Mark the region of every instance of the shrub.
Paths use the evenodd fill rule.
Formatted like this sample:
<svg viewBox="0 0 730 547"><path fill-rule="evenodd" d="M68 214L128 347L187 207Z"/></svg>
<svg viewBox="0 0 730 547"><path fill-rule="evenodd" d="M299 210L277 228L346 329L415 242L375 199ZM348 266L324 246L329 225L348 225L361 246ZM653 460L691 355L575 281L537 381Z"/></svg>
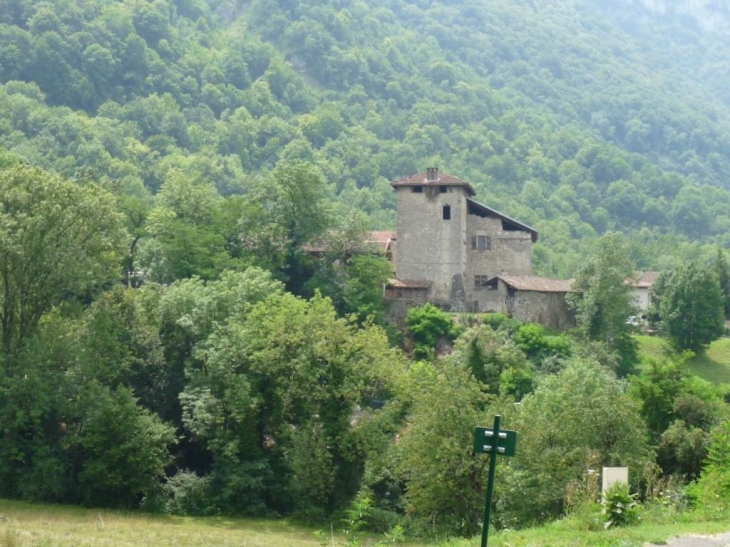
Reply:
<svg viewBox="0 0 730 547"><path fill-rule="evenodd" d="M711 518L726 516L730 510L730 422L724 422L712 431L707 464L703 470L699 480L688 492L695 502L699 510Z"/></svg>
<svg viewBox="0 0 730 547"><path fill-rule="evenodd" d="M484 316L483 324L484 324L490 327L494 330L505 330L508 334L513 335L518 331L523 324L519 320L511 318L503 314L497 313L492 314L488 314Z"/></svg>
<svg viewBox="0 0 730 547"><path fill-rule="evenodd" d="M171 514L184 516L203 515L210 515L216 512L209 502L209 480L205 477L201 477L194 473L186 470L182 470L169 479L166 485L166 490L169 497L167 504L167 511Z"/></svg>
<svg viewBox="0 0 730 547"><path fill-rule="evenodd" d="M554 356L561 358L565 358L570 356L572 346L571 341L566 335L552 336L547 335L543 326L534 324L523 324L517 331L514 336L515 343L532 361L538 363L549 357Z"/></svg>
<svg viewBox="0 0 730 547"><path fill-rule="evenodd" d="M452 335L453 323L449 315L439 309L431 304L427 304L419 308L413 308L409 310L406 318L406 322L410 336L414 343L414 356L418 358L433 359L433 351L439 339Z"/></svg>

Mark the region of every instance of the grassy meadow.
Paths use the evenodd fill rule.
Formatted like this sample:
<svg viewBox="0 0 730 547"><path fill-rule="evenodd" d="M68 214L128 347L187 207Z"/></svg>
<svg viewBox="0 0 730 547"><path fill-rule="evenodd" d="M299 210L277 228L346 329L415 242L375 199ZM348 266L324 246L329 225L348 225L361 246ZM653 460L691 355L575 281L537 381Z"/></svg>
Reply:
<svg viewBox="0 0 730 547"><path fill-rule="evenodd" d="M0 500L0 547L82 547L113 546L136 547L220 547L317 547L313 530L285 520L170 517L46 505L38 505ZM639 547L649 544L663 545L671 537L693 533L712 534L730 531L730 518L724 522L693 522L691 515L674 513L665 508L645 512L644 522L637 526L606 531L602 529L598 507L593 508L563 520L538 528L516 531L494 532L488 544L493 547ZM476 547L481 543L478 538L428 543L407 543L408 547ZM370 537L362 541L362 547L378 545L379 538ZM338 537L328 545L342 547L345 539Z"/></svg>
<svg viewBox="0 0 730 547"><path fill-rule="evenodd" d="M712 343L706 352L695 356L689 363L690 370L699 377L711 383L716 383L730 384L730 338L722 338ZM651 358L661 358L669 348L667 342L662 338L655 336L640 335L636 337L639 343L639 349L642 359Z"/></svg>
<svg viewBox="0 0 730 547"><path fill-rule="evenodd" d="M218 518L197 518L158 516L70 507L36 505L0 500L0 547L92 547L117 546L140 547L146 546L165 547L318 547L313 531L284 520L249 520Z"/></svg>

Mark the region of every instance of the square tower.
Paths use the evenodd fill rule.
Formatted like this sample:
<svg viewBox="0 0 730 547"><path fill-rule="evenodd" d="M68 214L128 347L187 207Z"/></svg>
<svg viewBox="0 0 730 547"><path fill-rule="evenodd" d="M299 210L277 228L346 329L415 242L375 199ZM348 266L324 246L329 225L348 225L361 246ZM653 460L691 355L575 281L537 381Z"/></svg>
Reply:
<svg viewBox="0 0 730 547"><path fill-rule="evenodd" d="M429 300L455 311L465 311L465 278L467 267L467 254L466 250L468 198L476 194L471 185L455 177L439 174L438 168L433 167L423 173L395 181L391 184L397 192L397 243L395 259L397 277L401 280L430 282Z"/></svg>

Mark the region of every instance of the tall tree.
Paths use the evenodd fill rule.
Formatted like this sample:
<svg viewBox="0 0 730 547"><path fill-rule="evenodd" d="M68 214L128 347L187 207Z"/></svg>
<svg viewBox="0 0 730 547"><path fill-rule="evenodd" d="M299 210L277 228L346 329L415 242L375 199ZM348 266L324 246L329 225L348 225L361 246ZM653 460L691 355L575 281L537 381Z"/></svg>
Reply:
<svg viewBox="0 0 730 547"><path fill-rule="evenodd" d="M725 254L722 248L718 246L714 267L716 273L720 284L720 288L722 293L724 314L726 319L730 319L730 271Z"/></svg>
<svg viewBox="0 0 730 547"><path fill-rule="evenodd" d="M21 165L0 172L0 291L0 333L2 358L6 367L12 362L44 314L65 295L77 294L119 277L125 235L121 217L115 209L114 197L93 184L80 186L38 169Z"/></svg>
<svg viewBox="0 0 730 547"><path fill-rule="evenodd" d="M577 273L573 287L574 292L569 296L569 301L576 311L579 328L588 339L600 341L619 354L621 373L628 372L637 359L636 343L631 336L631 327L627 322L628 318L638 314L638 307L631 293L631 280L635 274L626 239L619 233L608 233L599 239L594 251Z"/></svg>
<svg viewBox="0 0 730 547"><path fill-rule="evenodd" d="M661 330L677 350L701 351L711 342L721 336L724 331L725 320L724 311L724 300L718 277L712 269L689 263L674 272L661 303Z"/></svg>
<svg viewBox="0 0 730 547"><path fill-rule="evenodd" d="M50 457L53 451L44 438L50 430L57 437L59 420L64 400L68 379L67 371L69 356L64 349L62 358L56 358L56 350L66 344L67 331L56 331L47 324L55 323L48 312L62 301L87 296L90 291L120 278L125 241L122 219L115 209L114 197L93 184L77 185L38 169L18 165L0 171L0 421L3 425L0 441L0 483L6 494L15 494L16 485L25 484L24 491L48 499L57 499L59 489L51 488L40 494L34 483L41 485L53 476L57 486L63 474L61 460ZM46 336L40 332L45 321ZM90 378L83 375L85 388Z"/></svg>
<svg viewBox="0 0 730 547"><path fill-rule="evenodd" d="M331 224L331 217L326 198L326 186L324 177L317 168L310 164L302 162L280 163L268 177L259 181L253 197L261 204L260 212L242 220L244 234L243 239L252 240L260 254L279 257L273 261L269 258L269 262L278 262L281 274L287 285L287 289L297 294L302 294L304 285L312 274L308 266L304 246L323 234Z"/></svg>

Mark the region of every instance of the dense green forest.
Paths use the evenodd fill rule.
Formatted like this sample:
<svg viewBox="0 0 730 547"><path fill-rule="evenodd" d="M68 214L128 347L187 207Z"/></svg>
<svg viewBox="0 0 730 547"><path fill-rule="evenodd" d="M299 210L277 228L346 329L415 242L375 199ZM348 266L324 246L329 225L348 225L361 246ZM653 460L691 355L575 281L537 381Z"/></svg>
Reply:
<svg viewBox="0 0 730 547"><path fill-rule="evenodd" d="M96 0L51 3L4 0L0 5L0 145L31 163L73 178L89 176L112 181L124 192L148 201L175 172L214 184L221 195L248 194L252 180L282 161L303 160L316 164L326 178L328 197L343 216L349 207L366 213L371 229L392 228L394 199L387 182L435 165L474 184L482 200L537 227L543 236L535 252L536 270L545 275L570 276L591 240L607 230L619 229L631 235L639 268L667 266L675 257L697 256L699 242L727 243L730 170L726 70L729 36L705 29L685 13L655 15L638 6L578 0L568 2L506 1L491 2L385 1L277 2L273 0L237 1L124 2Z"/></svg>
<svg viewBox="0 0 730 547"><path fill-rule="evenodd" d="M0 1L0 497L118 507L183 514L294 515L318 523L350 507L367 507L369 529L382 532L401 522L412 534L474 534L482 512L485 460L471 454L473 426L500 412L522 436L519 456L501 468L496 525L511 528L558 517L597 492L585 469L612 464L630 465L634 490L675 509L689 505L720 514L728 508L728 388L706 384L689 374L685 349L700 351L723 332L730 305L730 274L723 249L730 246L730 104L723 70L730 51L730 36L690 11L653 12L640 5L593 1L279 0L91 0L48 2ZM577 332L559 335L501 316L451 318L432 306L411 310L405 331L389 324L381 289L392 268L362 237L366 230L394 228L395 198L389 182L434 165L473 184L481 200L538 228L542 234L533 251L536 274L576 278ZM636 269L664 269L651 317L676 352L638 368L626 280ZM707 322L691 326L676 320L698 311Z"/></svg>

